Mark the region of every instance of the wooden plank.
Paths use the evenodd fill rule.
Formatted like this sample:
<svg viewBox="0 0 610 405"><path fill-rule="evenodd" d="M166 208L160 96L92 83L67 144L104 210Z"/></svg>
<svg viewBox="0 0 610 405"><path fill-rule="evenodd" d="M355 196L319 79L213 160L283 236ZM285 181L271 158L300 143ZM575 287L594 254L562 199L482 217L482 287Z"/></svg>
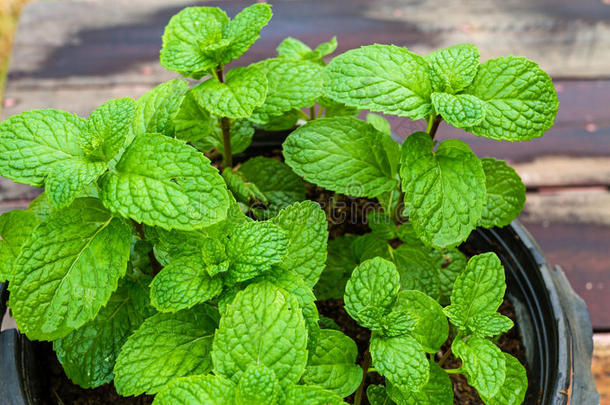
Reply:
<svg viewBox="0 0 610 405"><path fill-rule="evenodd" d="M594 348L592 364L592 369L597 388L601 397L601 405L610 405L610 334L606 333L607 334L594 334Z"/></svg>

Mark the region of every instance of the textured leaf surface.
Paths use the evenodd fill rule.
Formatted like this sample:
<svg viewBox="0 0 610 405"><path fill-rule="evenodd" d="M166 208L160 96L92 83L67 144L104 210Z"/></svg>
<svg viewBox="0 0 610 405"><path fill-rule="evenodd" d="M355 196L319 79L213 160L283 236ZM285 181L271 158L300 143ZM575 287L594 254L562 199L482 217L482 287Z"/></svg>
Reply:
<svg viewBox="0 0 610 405"><path fill-rule="evenodd" d="M305 384L316 385L334 392L342 397L346 397L350 395L357 389L361 382L363 375L362 368L355 363L358 353L358 349L353 340L341 332L333 330L323 329L317 339L316 344L310 353L308 363L302 378Z"/></svg>
<svg viewBox="0 0 610 405"><path fill-rule="evenodd" d="M449 124L457 128L464 128L476 125L484 119L487 107L485 103L472 95L464 94L453 95L448 93L434 92L431 97L432 103L437 113L441 115Z"/></svg>
<svg viewBox="0 0 610 405"><path fill-rule="evenodd" d="M466 268L456 279L451 297L451 305L445 309L450 313L451 322L460 328L466 326L473 317L482 313L496 312L503 300L506 287L504 269L499 259L495 253L485 253L471 257Z"/></svg>
<svg viewBox="0 0 610 405"><path fill-rule="evenodd" d="M391 135L391 128L389 123L383 116L375 114L369 113L366 118L366 121L374 127L378 131L386 134Z"/></svg>
<svg viewBox="0 0 610 405"><path fill-rule="evenodd" d="M397 229L396 225L393 220L391 215L383 212L374 210L375 211L370 211L367 215L367 220L368 224L372 231L374 233L380 238L386 240L390 240L396 238Z"/></svg>
<svg viewBox="0 0 610 405"><path fill-rule="evenodd" d="M163 45L160 56L161 63L166 69L175 71L186 77L193 77L198 79L207 73L209 69L216 68L220 61L222 53L228 45L228 40L223 41L223 33L229 23L229 19L221 9L210 7L189 7L182 10L171 18L164 31L163 38Z"/></svg>
<svg viewBox="0 0 610 405"><path fill-rule="evenodd" d="M439 271L433 260L425 250L425 247L417 247L404 244L398 247L393 253L393 258L400 276L400 281L402 289L409 290L417 290L426 294L435 299L439 299L440 284Z"/></svg>
<svg viewBox="0 0 610 405"><path fill-rule="evenodd" d="M201 141L210 148L204 152L208 152L214 146L210 139L216 138L211 136L217 125L217 118L213 117L207 110L198 105L193 95L192 91L188 91L183 99L179 109L172 120L174 128L175 136L180 139L190 142L194 142Z"/></svg>
<svg viewBox="0 0 610 405"><path fill-rule="evenodd" d="M64 336L95 318L100 309L105 305L118 285L118 281L125 273L130 250L131 236L130 228L103 208L97 199L77 199L69 208L57 211L35 230L30 241L22 250L13 269L10 287L10 307L20 330L33 340L53 340Z"/></svg>
<svg viewBox="0 0 610 405"><path fill-rule="evenodd" d="M322 58L330 54L336 50L337 46L337 41L335 36L330 41L319 44L314 50L296 38L289 37L284 39L277 48L278 56L285 58L304 60L309 60L317 62L321 64L323 63Z"/></svg>
<svg viewBox="0 0 610 405"><path fill-rule="evenodd" d="M405 336L390 337L388 338L376 336L370 339L370 349L373 365L379 373L402 390L415 391L419 391L428 381L430 372L428 360L421 346L413 337Z"/></svg>
<svg viewBox="0 0 610 405"><path fill-rule="evenodd" d="M416 320L409 334L417 340L428 353L436 353L447 339L449 332L449 325L441 307L438 302L421 292L413 290L406 290L399 293L394 309L404 311Z"/></svg>
<svg viewBox="0 0 610 405"><path fill-rule="evenodd" d="M322 67L312 62L293 60L287 60L283 58L272 58L255 64L266 75L268 82L268 90L264 104L254 110L251 120L262 125L271 121L271 119L295 108L311 107L322 92Z"/></svg>
<svg viewBox="0 0 610 405"><path fill-rule="evenodd" d="M244 9L231 20L227 28L226 37L230 42L223 55L222 63L227 64L232 60L238 58L249 49L250 46L259 38L261 29L268 23L272 16L271 5L264 3L258 3L250 6Z"/></svg>
<svg viewBox="0 0 610 405"><path fill-rule="evenodd" d="M188 256L173 261L156 275L151 285L151 304L158 310L162 312L175 312L183 309L192 307L197 304L205 302L217 296L222 290L222 280L217 277L210 277L201 259L197 257L188 257Z"/></svg>
<svg viewBox="0 0 610 405"><path fill-rule="evenodd" d="M525 369L517 359L506 353L503 353L506 365L506 375L504 383L496 394L492 397L482 397L486 405L518 405L523 403L528 385L527 374Z"/></svg>
<svg viewBox="0 0 610 405"><path fill-rule="evenodd" d="M249 117L254 109L264 103L267 92L268 83L265 74L257 66L241 67L230 70L227 74L224 83L213 77L209 79L192 89L193 94L198 103L213 114L221 117L238 118L242 118Z"/></svg>
<svg viewBox="0 0 610 405"><path fill-rule="evenodd" d="M228 192L224 181L215 168L211 166L208 159L194 149L180 141L157 134L144 134L137 136L116 166L116 172L108 173L102 180L102 202L112 211L140 222L169 229L179 229L188 230L214 224L225 219L229 203Z"/></svg>
<svg viewBox="0 0 610 405"><path fill-rule="evenodd" d="M174 128L173 119L178 112L184 97L189 87L187 82L179 79L175 79L161 84L146 93L137 100L136 105L135 117L133 124L133 130L136 135L147 133L158 133L170 136L174 136Z"/></svg>
<svg viewBox="0 0 610 405"><path fill-rule="evenodd" d="M519 141L529 140L543 135L545 131L551 127L558 110L558 99L551 78L533 62L523 57L508 56L489 60L480 65L477 76L465 92L487 102L487 112L483 121L467 130L478 136L482 136L496 140Z"/></svg>
<svg viewBox="0 0 610 405"><path fill-rule="evenodd" d="M318 119L310 122L291 133L283 144L283 153L287 163L298 174L310 182L327 189L352 196L373 198L396 187L397 183L395 178L399 156L398 146L388 135L378 132L369 124L354 118L344 117Z"/></svg>
<svg viewBox="0 0 610 405"><path fill-rule="evenodd" d="M341 397L331 391L326 390L320 387L303 385L292 385L286 389L284 405L337 405L345 403Z"/></svg>
<svg viewBox="0 0 610 405"><path fill-rule="evenodd" d="M430 378L426 385L424 385L420 391L401 390L389 381L387 384L387 394L399 405L453 405L453 390L452 383L448 375L442 368L432 361L430 363Z"/></svg>
<svg viewBox="0 0 610 405"><path fill-rule="evenodd" d="M251 222L242 225L234 230L231 234L226 249L227 256L231 263L226 280L230 283L234 283L244 281L252 278L269 270L272 266L280 263L286 255L290 241L288 235L280 226L267 222Z"/></svg>
<svg viewBox="0 0 610 405"><path fill-rule="evenodd" d="M285 259L280 262L279 267L298 274L311 288L316 284L324 267L327 254L328 227L325 213L317 202L304 201L289 206L280 211L271 221L282 228L286 233L290 241L288 247Z"/></svg>
<svg viewBox="0 0 610 405"><path fill-rule="evenodd" d="M236 403L243 405L253 405L266 404L273 405L277 404L280 391L279 383L273 371L264 366L252 365L241 376L236 393Z"/></svg>
<svg viewBox="0 0 610 405"><path fill-rule="evenodd" d="M452 349L456 356L462 360L462 367L465 371L469 384L476 388L480 395L484 397L493 397L500 389L504 383L506 375L506 361L504 355L501 351L495 344L488 340L475 337L472 337L466 341L456 338L452 344Z"/></svg>
<svg viewBox="0 0 610 405"><path fill-rule="evenodd" d="M293 203L305 200L305 185L302 179L297 175L285 164L277 160L260 156L257 156L245 162L238 170L245 176L247 180L255 184L260 191L264 193L269 202L268 210L271 217L281 209Z"/></svg>
<svg viewBox="0 0 610 405"><path fill-rule="evenodd" d="M118 393L124 396L139 395L143 393L154 394L158 392L169 382L175 378L206 373L212 369L211 352L214 330L217 326L217 315L213 309L204 305L174 313L159 313L145 320L143 324L129 337L118 356L114 370L115 376L115 386Z"/></svg>
<svg viewBox="0 0 610 405"><path fill-rule="evenodd" d="M243 374L251 365L264 365L274 372L282 388L297 382L304 371L307 361L307 333L304 320L295 297L268 282L251 285L239 293L222 318L214 338L214 349L212 353L215 373L224 376L238 382Z"/></svg>
<svg viewBox="0 0 610 405"><path fill-rule="evenodd" d="M235 391L236 387L234 383L229 380L219 376L209 375L198 375L196 376L184 377L176 379L171 382L154 397L153 405L194 405L198 404L213 405L230 405L234 404Z"/></svg>
<svg viewBox="0 0 610 405"><path fill-rule="evenodd" d="M460 91L470 85L475 77L478 70L480 54L476 46L469 44L459 44L446 48L437 50L425 56L425 58L428 63L430 80L434 90L438 92L455 93Z"/></svg>
<svg viewBox="0 0 610 405"><path fill-rule="evenodd" d="M68 335L53 342L53 347L66 375L75 383L84 388L93 388L109 382L114 378L113 371L116 358L129 335L140 326L144 319L152 310L148 305L148 291L146 280L130 281L124 279L118 289L111 297L105 307L101 309L96 318Z"/></svg>
<svg viewBox="0 0 610 405"><path fill-rule="evenodd" d="M511 319L497 312L489 312L487 313L480 313L472 317L468 325L474 335L482 338L495 336L510 330L514 325Z"/></svg>
<svg viewBox="0 0 610 405"><path fill-rule="evenodd" d="M72 159L56 163L50 170L47 178L45 182L45 189L47 197L53 206L57 208L62 208L70 205L83 189L83 188L96 180L106 169L106 164L103 162L90 162L83 159Z"/></svg>
<svg viewBox="0 0 610 405"><path fill-rule="evenodd" d="M80 158L83 154L78 141L78 136L86 127L86 121L72 114L57 110L49 109L45 110L32 110L11 117L0 124L0 175L14 181L39 187L43 185L46 177L55 164Z"/></svg>
<svg viewBox="0 0 610 405"><path fill-rule="evenodd" d="M425 244L435 247L453 247L465 240L477 224L482 212L485 196L485 177L481 163L465 142L453 139L442 142L434 154L433 150L434 144L429 135L425 133L419 132L409 136L402 146L402 164L401 168L402 186L405 196L405 203L409 210L409 217L417 234Z"/></svg>
<svg viewBox="0 0 610 405"><path fill-rule="evenodd" d="M12 269L24 245L29 239L38 223L37 217L31 211L17 210L3 213L0 217L0 282L4 282L10 278L12 273Z"/></svg>
<svg viewBox="0 0 610 405"><path fill-rule="evenodd" d="M428 67L424 58L397 46L375 44L348 51L334 58L325 69L324 76L325 91L326 95L347 105L376 112L409 117L414 120L423 118L431 112L430 97L432 89L428 74Z"/></svg>
<svg viewBox="0 0 610 405"><path fill-rule="evenodd" d="M443 305L448 305L455 280L460 273L465 269L467 262L466 256L456 248L438 250L437 249L431 250L430 254L436 262L437 267L439 270L440 292L440 303Z"/></svg>
<svg viewBox="0 0 610 405"><path fill-rule="evenodd" d="M366 391L366 396L369 401L370 405L393 405L394 401L391 400L386 391L386 387L382 385L369 385Z"/></svg>
<svg viewBox="0 0 610 405"><path fill-rule="evenodd" d="M363 326L370 327L364 324L359 314L366 307L378 308L383 311L389 309L396 298L400 287L400 276L393 263L381 258L377 257L366 261L355 268L345 288L345 308L349 315Z"/></svg>
<svg viewBox="0 0 610 405"><path fill-rule="evenodd" d="M332 299L341 299L344 294L345 286L349 278L352 271L359 263L352 252L351 246L356 237L353 235L344 235L328 241L328 252L325 267L314 289L317 297L321 300Z"/></svg>
<svg viewBox="0 0 610 405"><path fill-rule="evenodd" d="M85 154L90 158L95 160L98 159L107 162L112 161L123 149L130 136L130 130L135 114L135 103L132 99L127 97L108 101L91 113L87 122L87 130L80 134L80 144Z"/></svg>
<svg viewBox="0 0 610 405"><path fill-rule="evenodd" d="M479 224L487 228L495 226L505 226L518 217L524 206L526 195L526 189L520 177L513 168L509 166L503 161L490 158L485 158L481 160L486 179L487 195Z"/></svg>

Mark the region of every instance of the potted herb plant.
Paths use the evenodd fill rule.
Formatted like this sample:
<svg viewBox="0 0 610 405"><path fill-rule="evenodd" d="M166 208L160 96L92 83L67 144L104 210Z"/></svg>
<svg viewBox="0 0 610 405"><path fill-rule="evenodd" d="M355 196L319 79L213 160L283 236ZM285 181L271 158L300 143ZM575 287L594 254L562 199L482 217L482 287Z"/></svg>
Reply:
<svg viewBox="0 0 610 405"><path fill-rule="evenodd" d="M178 79L159 85L136 101L126 98L108 101L84 119L58 110L35 110L16 115L0 124L0 175L46 189L26 210L13 211L0 216L0 279L8 281L9 307L22 335L2 333L2 342L12 342L23 355L2 363L2 390L13 404L49 401L29 378L43 363L30 357L32 341L49 341L68 378L82 388L115 387L96 400L103 403L206 404L454 404L455 383L466 381L475 400L487 404L520 404L527 400L563 403L559 393L568 383L566 316L544 261L532 259L537 251L522 228L508 227L524 206L525 188L518 176L505 162L476 156L465 143L453 139L438 143L433 139L441 121L497 141L525 141L541 136L552 124L559 104L550 78L534 63L522 57L504 57L480 63L478 49L465 43L422 56L392 45L370 45L338 55L327 66L323 58L336 50L335 38L313 49L291 37L280 44L277 56L246 67L226 68L248 50L272 16L269 4L254 4L231 19L219 8L189 7L172 18L164 31L161 64L197 84ZM392 139L390 126L380 114L357 118L362 110L428 120L428 131L411 134L401 146ZM255 131L292 131L283 144L283 156L247 156ZM326 222L336 205L319 205L329 192L356 205L356 225L338 230ZM513 329L516 319L526 352L519 359L499 349L503 333ZM531 353L546 354L544 365ZM3 361L13 348L5 345Z"/></svg>

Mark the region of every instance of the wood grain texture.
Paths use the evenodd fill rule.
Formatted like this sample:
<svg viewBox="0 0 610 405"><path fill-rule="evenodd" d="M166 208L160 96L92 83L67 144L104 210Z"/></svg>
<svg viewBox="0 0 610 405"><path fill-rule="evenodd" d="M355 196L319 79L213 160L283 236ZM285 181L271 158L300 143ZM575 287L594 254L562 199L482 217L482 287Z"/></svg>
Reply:
<svg viewBox="0 0 610 405"><path fill-rule="evenodd" d="M273 9L275 16L258 41L239 63L246 64L274 55L276 47L286 35L292 35L313 45L337 35L340 51L374 42L393 43L424 53L438 47L465 41L476 43L481 49L484 59L508 53L529 55L554 75L560 103L556 124L544 137L525 143L496 142L470 135L442 124L437 137L441 140L451 137L465 140L479 156L493 156L510 161L523 177L528 189L528 201L521 219L542 247L550 261L563 267L576 290L588 303L595 328L610 330L610 251L610 109L610 6L599 0L570 1L566 0L492 0L485 2L470 0L427 1L403 0L315 0L305 1L275 0ZM187 5L220 5L232 16L251 1L123 0L36 1L26 7L18 29L4 102L4 117L34 108L60 108L84 116L108 99L127 96L138 97L157 83L177 77L157 64L163 26L175 12ZM25 186L15 186L3 178L0 182L0 210L18 207L37 195L38 190ZM403 137L416 130L425 129L425 122L391 118L392 129Z"/></svg>
<svg viewBox="0 0 610 405"><path fill-rule="evenodd" d="M603 334L594 334L594 347L592 367L593 375L595 379L596 385L601 397L601 405L610 405L610 334L607 333Z"/></svg>

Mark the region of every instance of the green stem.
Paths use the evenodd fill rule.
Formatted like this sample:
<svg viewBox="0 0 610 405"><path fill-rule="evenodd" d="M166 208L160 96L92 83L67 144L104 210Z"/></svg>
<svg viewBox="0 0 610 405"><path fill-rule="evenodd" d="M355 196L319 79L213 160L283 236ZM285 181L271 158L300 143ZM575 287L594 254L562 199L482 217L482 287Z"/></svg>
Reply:
<svg viewBox="0 0 610 405"><path fill-rule="evenodd" d="M232 158L232 152L230 134L230 120L226 117L221 117L221 126L223 139L223 143L224 155L223 153L225 167L232 167L233 163ZM221 83L224 83L224 74L222 66L219 65L216 70L216 76Z"/></svg>
<svg viewBox="0 0 610 405"><path fill-rule="evenodd" d="M434 139L439 126L443 118L439 115L431 114L428 119L428 123L426 132L429 134L432 139Z"/></svg>
<svg viewBox="0 0 610 405"><path fill-rule="evenodd" d="M443 355L440 360L439 359L438 365L442 367L450 355L452 351L451 352L451 348L449 348Z"/></svg>
<svg viewBox="0 0 610 405"><path fill-rule="evenodd" d="M458 374L463 372L462 367L455 369L445 369L443 370L449 374Z"/></svg>
<svg viewBox="0 0 610 405"><path fill-rule="evenodd" d="M310 120L314 120L316 119L316 115L315 106L311 106L313 107L310 107Z"/></svg>
<svg viewBox="0 0 610 405"><path fill-rule="evenodd" d="M363 370L363 376L362 381L360 385L355 393L354 398L354 405L361 405L363 397L366 378L371 363L371 359L369 350L367 349L365 353L364 352L364 357L363 362L361 366Z"/></svg>

